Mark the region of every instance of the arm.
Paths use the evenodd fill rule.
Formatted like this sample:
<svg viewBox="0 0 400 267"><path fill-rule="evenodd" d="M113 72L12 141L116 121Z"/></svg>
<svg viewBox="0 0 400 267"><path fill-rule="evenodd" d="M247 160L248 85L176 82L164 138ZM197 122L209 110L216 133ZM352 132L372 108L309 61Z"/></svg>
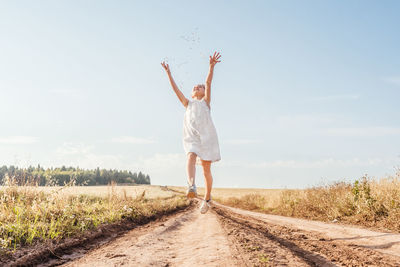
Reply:
<svg viewBox="0 0 400 267"><path fill-rule="evenodd" d="M220 53L214 52L213 56L210 56L210 62L209 69L209 73L208 73L205 85L205 96L204 98L208 105L209 106L210 106L211 96L211 84L213 76L214 68L217 63L222 62L219 60L221 57Z"/></svg>
<svg viewBox="0 0 400 267"><path fill-rule="evenodd" d="M184 106L185 107L187 107L188 103L189 100L187 99L179 89L174 80L171 74L169 67L169 65L164 62L161 63L161 64L165 70L167 74L171 85L178 98Z"/></svg>

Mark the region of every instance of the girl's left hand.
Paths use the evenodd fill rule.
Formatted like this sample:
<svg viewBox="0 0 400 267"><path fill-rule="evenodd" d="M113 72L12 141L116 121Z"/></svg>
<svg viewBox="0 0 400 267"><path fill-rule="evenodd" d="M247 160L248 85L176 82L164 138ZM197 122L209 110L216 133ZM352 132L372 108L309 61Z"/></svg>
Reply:
<svg viewBox="0 0 400 267"><path fill-rule="evenodd" d="M213 56L210 56L210 66L214 67L217 63L222 62L219 59L221 58L221 54L220 56L219 52L214 52Z"/></svg>
<svg viewBox="0 0 400 267"><path fill-rule="evenodd" d="M170 72L169 64L165 63L165 62L164 60L161 64L163 68L164 68L167 73L171 73Z"/></svg>

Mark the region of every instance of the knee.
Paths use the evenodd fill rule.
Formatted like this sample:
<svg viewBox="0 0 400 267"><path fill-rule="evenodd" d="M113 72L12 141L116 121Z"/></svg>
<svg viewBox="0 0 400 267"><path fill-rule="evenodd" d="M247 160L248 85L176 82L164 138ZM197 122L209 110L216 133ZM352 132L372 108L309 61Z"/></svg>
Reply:
<svg viewBox="0 0 400 267"><path fill-rule="evenodd" d="M189 153L188 154L187 159L188 157L188 162L193 163L195 163L197 155L195 153L191 152Z"/></svg>

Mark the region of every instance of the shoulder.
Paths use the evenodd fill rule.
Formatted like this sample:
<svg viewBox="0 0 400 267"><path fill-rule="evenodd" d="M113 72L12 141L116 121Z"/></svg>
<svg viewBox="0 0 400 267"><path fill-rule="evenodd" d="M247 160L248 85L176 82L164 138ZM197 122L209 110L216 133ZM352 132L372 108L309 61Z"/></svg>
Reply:
<svg viewBox="0 0 400 267"><path fill-rule="evenodd" d="M204 97L200 100L205 103L209 109L211 108L210 103L210 101L205 97Z"/></svg>

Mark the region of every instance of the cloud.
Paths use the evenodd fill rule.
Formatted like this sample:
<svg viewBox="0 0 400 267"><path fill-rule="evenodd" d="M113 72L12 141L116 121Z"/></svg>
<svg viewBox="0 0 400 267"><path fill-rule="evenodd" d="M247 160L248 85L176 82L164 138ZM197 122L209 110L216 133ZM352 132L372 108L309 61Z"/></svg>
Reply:
<svg viewBox="0 0 400 267"><path fill-rule="evenodd" d="M290 128L296 126L303 127L312 125L329 124L330 124L336 120L332 117L332 116L320 114L293 114L291 115L282 115L277 117L276 120L278 126L284 127L288 127Z"/></svg>
<svg viewBox="0 0 400 267"><path fill-rule="evenodd" d="M80 143L65 142L62 146L57 148L56 151L58 154L67 155L71 155L88 154L93 147L94 146L89 146L82 143Z"/></svg>
<svg viewBox="0 0 400 267"><path fill-rule="evenodd" d="M154 176L159 183L162 184L164 179L174 181L174 178L178 182L184 178L186 158L184 153L156 153L150 156L144 157L133 158L126 155L114 154L101 154L93 151L96 147L82 143L66 142L56 149L56 156L50 165L66 165L77 166L90 169L98 167L103 168L120 169L144 172ZM181 175L176 175L181 171Z"/></svg>
<svg viewBox="0 0 400 267"><path fill-rule="evenodd" d="M93 152L94 146L88 145L81 143L66 142L56 149L56 155L55 159L52 159L53 164L60 165L64 165L77 166L92 169L98 167L102 168L121 169L126 169L128 164L124 163L121 155L106 154L102 154Z"/></svg>
<svg viewBox="0 0 400 267"><path fill-rule="evenodd" d="M35 143L37 142L37 138L32 136L10 136L6 137L0 137L0 144L30 144Z"/></svg>
<svg viewBox="0 0 400 267"><path fill-rule="evenodd" d="M323 129L320 131L324 134L331 136L355 137L378 137L387 136L400 135L400 128L398 127L349 127L345 128L331 128Z"/></svg>
<svg viewBox="0 0 400 267"><path fill-rule="evenodd" d="M312 97L308 98L308 100L313 101L326 101L343 100L358 100L360 97L360 95L352 94L343 94L341 95L336 95L320 96Z"/></svg>
<svg viewBox="0 0 400 267"><path fill-rule="evenodd" d="M345 118L336 117L332 115L304 114L299 115L290 115L280 116L276 118L276 128L287 131L287 129L293 130L294 128L298 133L305 132L312 134L325 136L344 137L372 137L395 136L400 135L400 127L382 126L349 127L333 127L331 126L345 123L348 125L352 122Z"/></svg>
<svg viewBox="0 0 400 267"><path fill-rule="evenodd" d="M400 76L394 76L390 77L387 77L383 78L383 80L384 82L398 86L400 86Z"/></svg>
<svg viewBox="0 0 400 267"><path fill-rule="evenodd" d="M115 137L111 139L112 142L117 143L138 144L151 144L157 142L152 138L139 138L131 136L122 136L120 137Z"/></svg>
<svg viewBox="0 0 400 267"><path fill-rule="evenodd" d="M186 182L186 174L185 169L186 161L186 157L184 153L157 153L147 157L141 157L135 160L133 164L130 165L130 169L136 170L140 170L150 175L152 184L169 185L184 185ZM196 177L200 177L198 171ZM199 167L196 168L199 170Z"/></svg>
<svg viewBox="0 0 400 267"><path fill-rule="evenodd" d="M84 154L82 158L78 161L77 160L75 165L78 165L82 167L88 168L92 168L101 167L99 168L126 170L128 166L124 161L124 157L120 155L105 154L87 153L89 154Z"/></svg>
<svg viewBox="0 0 400 267"><path fill-rule="evenodd" d="M77 90L67 89L53 89L48 91L50 92L50 93L62 96L64 97L79 98L83 97L83 93Z"/></svg>
<svg viewBox="0 0 400 267"><path fill-rule="evenodd" d="M256 139L227 139L229 140L225 140L222 142L226 144L239 145L254 144L258 143L262 143L262 140Z"/></svg>
<svg viewBox="0 0 400 267"><path fill-rule="evenodd" d="M261 169L272 169L276 168L287 169L306 169L329 168L335 167L338 168L360 166L364 167L369 166L379 166L383 164L394 164L398 163L398 159L388 158L389 159L377 158L372 158L362 159L358 158L346 159L342 159L326 158L328 159L308 160L284 160L264 161L251 163L237 162L221 162L221 165L228 167L235 167L233 166L241 167Z"/></svg>
<svg viewBox="0 0 400 267"><path fill-rule="evenodd" d="M174 170L181 167L183 171L186 162L186 158L184 153L168 153L164 154L160 153L157 153L152 156L148 157L143 157L139 158L136 164L138 168L143 168L150 171L155 172L163 172L167 170Z"/></svg>

